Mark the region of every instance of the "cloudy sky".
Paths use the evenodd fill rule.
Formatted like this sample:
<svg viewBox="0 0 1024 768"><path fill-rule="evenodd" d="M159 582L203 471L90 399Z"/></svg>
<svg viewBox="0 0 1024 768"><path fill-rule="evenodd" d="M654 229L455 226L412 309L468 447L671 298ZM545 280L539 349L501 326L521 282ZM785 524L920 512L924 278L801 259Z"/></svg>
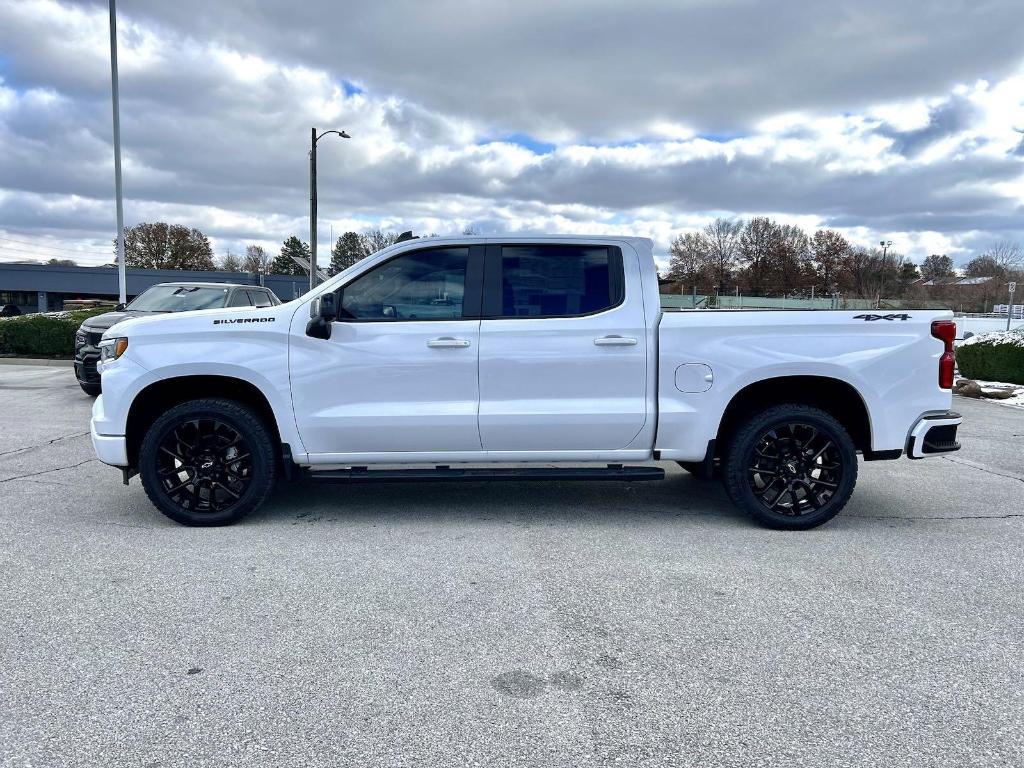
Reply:
<svg viewBox="0 0 1024 768"><path fill-rule="evenodd" d="M321 261L328 259L329 232L372 227L429 231L628 233L653 237L662 254L674 234L720 215L766 214L807 227L831 226L866 245L885 237L918 262L931 252L948 253L960 264L998 239L1024 240L1024 4L1019 0L629 0L404 1L122 0L118 4L126 224L162 219L198 227L210 236L218 255L256 241L273 250L291 233L307 239L309 126L347 129L353 139L325 138L319 152ZM107 3L6 0L0 4L0 260L66 256L88 265L109 261L114 219Z"/></svg>

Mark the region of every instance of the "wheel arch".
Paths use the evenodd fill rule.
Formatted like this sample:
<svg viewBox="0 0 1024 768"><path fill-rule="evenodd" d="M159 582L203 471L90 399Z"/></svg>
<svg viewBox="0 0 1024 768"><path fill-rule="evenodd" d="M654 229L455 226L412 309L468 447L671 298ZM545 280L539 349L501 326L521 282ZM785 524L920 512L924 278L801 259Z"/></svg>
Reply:
<svg viewBox="0 0 1024 768"><path fill-rule="evenodd" d="M830 414L840 422L850 435L857 450L869 457L872 451L872 437L870 415L864 398L854 386L843 380L827 376L809 375L788 375L759 380L740 389L731 399L724 412L716 434L716 454L721 456L726 449L730 439L744 419L754 413L775 405L794 403L816 407Z"/></svg>
<svg viewBox="0 0 1024 768"><path fill-rule="evenodd" d="M281 432L273 409L266 395L255 384L240 378L224 375L195 374L162 379L152 383L141 390L132 401L126 420L126 449L130 467L137 467L140 446L147 428L165 410L192 399L221 398L241 403L251 408L264 421L274 440L273 449L279 461L282 453Z"/></svg>

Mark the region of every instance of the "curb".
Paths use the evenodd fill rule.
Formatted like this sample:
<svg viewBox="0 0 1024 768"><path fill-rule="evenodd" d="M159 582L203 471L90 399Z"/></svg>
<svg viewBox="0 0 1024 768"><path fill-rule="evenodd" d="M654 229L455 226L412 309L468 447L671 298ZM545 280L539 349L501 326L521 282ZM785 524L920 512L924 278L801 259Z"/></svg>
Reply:
<svg viewBox="0 0 1024 768"><path fill-rule="evenodd" d="M39 359L8 357L0 357L0 365L36 366L47 367L73 367L75 361L60 359Z"/></svg>

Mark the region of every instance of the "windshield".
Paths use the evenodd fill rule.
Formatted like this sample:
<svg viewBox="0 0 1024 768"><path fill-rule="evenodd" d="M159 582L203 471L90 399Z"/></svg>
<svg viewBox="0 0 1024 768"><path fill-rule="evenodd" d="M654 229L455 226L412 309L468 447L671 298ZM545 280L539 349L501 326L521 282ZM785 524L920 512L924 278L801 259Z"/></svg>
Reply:
<svg viewBox="0 0 1024 768"><path fill-rule="evenodd" d="M228 288L165 285L152 287L144 292L127 305L126 309L137 311L162 312L175 312L224 307L228 293Z"/></svg>

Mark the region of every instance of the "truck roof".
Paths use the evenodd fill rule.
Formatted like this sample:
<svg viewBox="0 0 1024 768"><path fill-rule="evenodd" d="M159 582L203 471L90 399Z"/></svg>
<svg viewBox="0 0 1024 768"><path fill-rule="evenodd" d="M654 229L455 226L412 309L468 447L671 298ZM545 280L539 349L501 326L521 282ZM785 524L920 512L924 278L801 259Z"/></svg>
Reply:
<svg viewBox="0 0 1024 768"><path fill-rule="evenodd" d="M403 241L389 246L377 253L404 250L433 243L448 244L499 243L525 243L562 242L566 243L581 242L625 242L649 249L653 249L653 242L652 238L630 236L576 234L523 233L513 234L467 235L449 235L434 237L419 237Z"/></svg>

